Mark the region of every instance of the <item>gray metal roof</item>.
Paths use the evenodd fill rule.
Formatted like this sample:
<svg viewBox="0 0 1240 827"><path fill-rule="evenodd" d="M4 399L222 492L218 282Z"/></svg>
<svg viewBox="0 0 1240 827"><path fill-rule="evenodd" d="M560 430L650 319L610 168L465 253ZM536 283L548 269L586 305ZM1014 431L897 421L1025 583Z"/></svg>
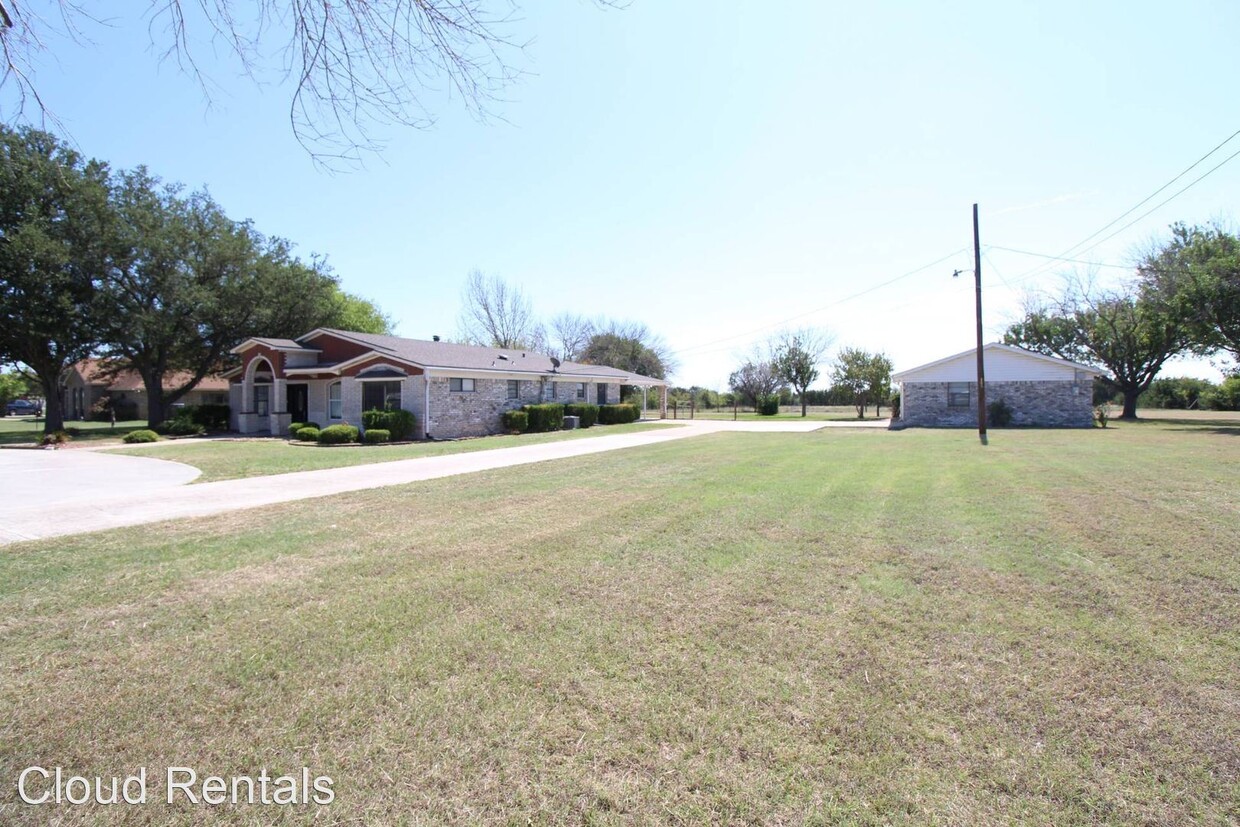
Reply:
<svg viewBox="0 0 1240 827"><path fill-rule="evenodd" d="M607 379L625 384L666 384L661 380L605 366L564 362L556 369L549 356L526 350L485 347L445 342L439 342L331 329L321 329L300 338L299 343L318 333L333 335L368 346L381 355L389 355L400 360L430 368L507 372L563 376L566 380Z"/></svg>

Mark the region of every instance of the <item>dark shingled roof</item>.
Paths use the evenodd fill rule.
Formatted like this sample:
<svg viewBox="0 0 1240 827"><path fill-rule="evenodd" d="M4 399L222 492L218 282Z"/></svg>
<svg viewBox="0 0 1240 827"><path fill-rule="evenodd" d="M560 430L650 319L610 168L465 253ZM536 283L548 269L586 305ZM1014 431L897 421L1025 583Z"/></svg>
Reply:
<svg viewBox="0 0 1240 827"><path fill-rule="evenodd" d="M381 355L387 354L400 360L431 368L512 372L544 375L554 373L568 380L603 378L625 384L665 384L660 380L605 366L588 365L564 361L557 370L547 355L516 349L505 349L452 343L410 339L400 337L329 329L323 329L299 338L300 343L319 333L329 334L366 345Z"/></svg>

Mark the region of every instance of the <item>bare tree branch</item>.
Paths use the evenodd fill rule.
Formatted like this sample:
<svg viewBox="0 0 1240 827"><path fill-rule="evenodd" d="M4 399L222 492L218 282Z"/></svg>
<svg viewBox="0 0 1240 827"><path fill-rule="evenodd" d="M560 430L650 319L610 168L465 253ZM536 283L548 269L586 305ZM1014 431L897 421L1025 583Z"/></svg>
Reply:
<svg viewBox="0 0 1240 827"><path fill-rule="evenodd" d="M210 104L212 84L194 55L195 33L205 32L212 46L222 45L251 80L260 83L260 74L275 65L292 88L288 117L294 136L313 158L328 165L360 163L364 154L383 149L376 130L386 127L428 128L436 120L426 97L443 94L457 101L481 121L493 116L504 89L523 74L511 64L526 46L511 36L518 8L512 0L166 0L149 0L146 13L149 37L164 59L172 60L199 84ZM3 60L0 89L11 86L17 100L13 111L0 113L5 122L21 121L31 107L43 121L56 119L40 94L33 74L37 55L48 50L41 33L56 30L77 39L79 21L98 22L75 0L58 0L61 22L55 25L9 0L0 0L0 48ZM598 6L622 8L625 2L593 0ZM275 43L270 58L264 48Z"/></svg>

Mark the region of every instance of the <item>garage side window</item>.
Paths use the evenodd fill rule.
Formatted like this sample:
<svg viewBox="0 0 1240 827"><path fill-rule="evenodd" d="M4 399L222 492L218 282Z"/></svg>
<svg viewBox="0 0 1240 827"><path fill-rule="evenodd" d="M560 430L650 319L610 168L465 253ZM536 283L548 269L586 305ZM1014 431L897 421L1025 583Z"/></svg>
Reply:
<svg viewBox="0 0 1240 827"><path fill-rule="evenodd" d="M968 408L970 405L970 383L948 383L948 406L952 408Z"/></svg>
<svg viewBox="0 0 1240 827"><path fill-rule="evenodd" d="M475 392L475 380L471 378L449 378L450 392Z"/></svg>
<svg viewBox="0 0 1240 827"><path fill-rule="evenodd" d="M342 419L342 387L340 382L335 382L328 386L328 413L330 419Z"/></svg>

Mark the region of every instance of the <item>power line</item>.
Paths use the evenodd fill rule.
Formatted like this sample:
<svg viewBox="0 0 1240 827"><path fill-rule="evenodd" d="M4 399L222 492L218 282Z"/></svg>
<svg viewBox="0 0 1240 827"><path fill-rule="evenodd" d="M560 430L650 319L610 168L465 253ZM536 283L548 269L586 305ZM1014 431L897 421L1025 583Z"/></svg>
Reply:
<svg viewBox="0 0 1240 827"><path fill-rule="evenodd" d="M934 267L965 251L968 248L960 248L932 262L870 287L817 308L793 316L776 323L763 326L752 330L691 346L673 352L676 356L710 347L714 345L749 337L768 330L779 328L792 322L818 313L868 294ZM707 351L696 355L704 355L715 351Z"/></svg>
<svg viewBox="0 0 1240 827"><path fill-rule="evenodd" d="M1235 153L1213 168L1153 208L1085 250L1079 250L1082 246L1118 223L1174 184L1227 144L1240 135L1240 130L1237 130L1174 177L1145 198L1105 225L1078 242L1067 248L1057 256L1049 257L1061 261L1067 256L1091 250L1143 219L1174 199L1231 160L1240 152ZM1045 272L1047 265L1039 265L1013 279L1016 284Z"/></svg>
<svg viewBox="0 0 1240 827"><path fill-rule="evenodd" d="M987 250L997 250L1056 261L1102 267L1130 270L1135 268L1124 265L1112 264L1051 255L997 245L987 245Z"/></svg>

